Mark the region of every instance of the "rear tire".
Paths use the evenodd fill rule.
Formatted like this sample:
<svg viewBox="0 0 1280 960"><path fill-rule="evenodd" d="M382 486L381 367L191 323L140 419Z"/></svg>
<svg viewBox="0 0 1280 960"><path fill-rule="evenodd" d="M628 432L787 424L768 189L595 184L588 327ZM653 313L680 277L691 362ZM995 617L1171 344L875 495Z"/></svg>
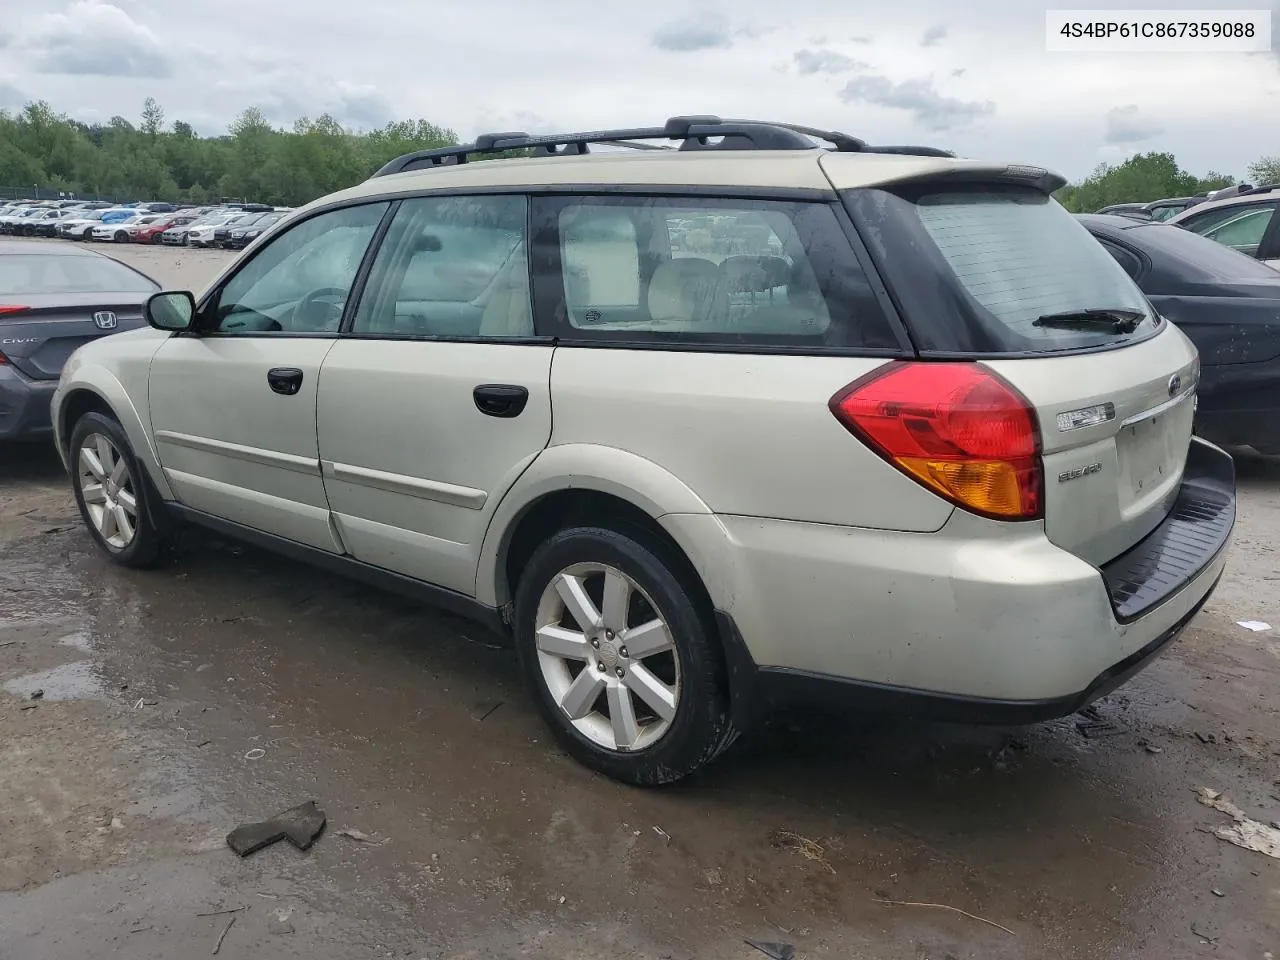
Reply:
<svg viewBox="0 0 1280 960"><path fill-rule="evenodd" d="M114 238L116 242L128 242L128 236L127 232L123 231L116 231Z"/></svg>
<svg viewBox="0 0 1280 960"><path fill-rule="evenodd" d="M81 416L72 431L69 446L69 460L76 503L93 539L112 561L127 567L140 568L154 567L159 561L164 543L157 517L163 506L136 457L122 426L114 419L95 411Z"/></svg>
<svg viewBox="0 0 1280 960"><path fill-rule="evenodd" d="M585 766L630 785L653 786L679 781L713 760L737 738L730 715L723 655L697 589L663 543L640 532L626 534L600 527L575 527L556 532L535 551L519 580L515 602L515 638L523 672L541 713L566 751Z"/></svg>

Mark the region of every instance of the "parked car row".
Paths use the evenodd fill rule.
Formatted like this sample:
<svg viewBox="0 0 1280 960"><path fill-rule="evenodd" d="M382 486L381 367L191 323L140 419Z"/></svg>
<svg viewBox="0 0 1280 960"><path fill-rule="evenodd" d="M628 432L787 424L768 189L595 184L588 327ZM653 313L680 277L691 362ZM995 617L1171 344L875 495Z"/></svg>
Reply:
<svg viewBox="0 0 1280 960"><path fill-rule="evenodd" d="M247 245L269 226L283 218L291 210L263 204L228 204L213 206L177 206L167 203L116 205L103 202L17 202L0 206L0 232L27 237L53 237L71 240L128 243L156 243L239 249Z"/></svg>
<svg viewBox="0 0 1280 960"><path fill-rule="evenodd" d="M1248 195L1268 192L1274 189L1276 185L1258 186L1242 183L1191 196L1166 198L1148 202L1132 202L1112 204L1097 210L1097 214L1117 215L1146 220L1167 221L1195 206Z"/></svg>
<svg viewBox="0 0 1280 960"><path fill-rule="evenodd" d="M1261 261L1271 267L1280 267L1280 184L1254 185L1241 184L1196 197L1163 199L1147 203L1121 203L1102 208L1096 215L1115 215L1138 221L1161 221L1189 230Z"/></svg>
<svg viewBox="0 0 1280 960"><path fill-rule="evenodd" d="M1176 226L1120 216L1092 214L1077 218L1136 283L1156 310L1185 333L1197 347L1200 366L1195 424L1196 434L1223 445L1250 445L1263 454L1280 455L1280 272L1212 240Z"/></svg>

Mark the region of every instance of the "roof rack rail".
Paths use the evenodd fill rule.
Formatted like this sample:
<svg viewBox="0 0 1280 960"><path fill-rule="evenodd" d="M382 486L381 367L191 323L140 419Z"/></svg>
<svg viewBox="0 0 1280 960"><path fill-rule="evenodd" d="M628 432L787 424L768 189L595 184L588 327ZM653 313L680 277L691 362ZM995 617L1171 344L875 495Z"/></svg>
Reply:
<svg viewBox="0 0 1280 960"><path fill-rule="evenodd" d="M854 152L946 158L955 158L954 152L932 147L917 145L874 145L860 139L844 133L783 122L767 121L768 125L775 126L831 143L838 152ZM732 120L727 122L737 123L746 121Z"/></svg>
<svg viewBox="0 0 1280 960"><path fill-rule="evenodd" d="M588 155L590 144L605 144L640 150L669 150L673 147L645 141L680 141L677 150L804 150L818 148L813 139L825 140L839 151L953 157L953 153L929 147L899 146L872 146L851 135L793 124L747 120L725 119L707 114L669 118L662 127L631 128L539 136L517 131L481 134L472 143L409 153L393 159L373 174L374 178L407 171L468 162L470 158L516 150L530 150L534 156Z"/></svg>

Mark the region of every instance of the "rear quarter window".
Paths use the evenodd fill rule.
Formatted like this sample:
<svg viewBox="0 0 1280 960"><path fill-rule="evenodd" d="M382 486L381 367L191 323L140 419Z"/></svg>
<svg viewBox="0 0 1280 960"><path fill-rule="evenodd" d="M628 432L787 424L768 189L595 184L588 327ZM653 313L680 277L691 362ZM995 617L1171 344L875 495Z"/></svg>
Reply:
<svg viewBox="0 0 1280 960"><path fill-rule="evenodd" d="M617 195L539 199L535 204L536 250L553 254L535 261L542 315L551 320L545 332L572 341L766 349L901 352L901 344L831 204L819 202Z"/></svg>
<svg viewBox="0 0 1280 960"><path fill-rule="evenodd" d="M1090 233L1054 200L1036 189L1001 185L929 185L890 190L871 188L846 191L845 201L900 307L921 352L944 355L1004 355L1035 354L1116 347L1151 335L1161 322L1131 277ZM1070 328L1041 325L1042 317L1111 308L1140 316L1136 328L1120 334L1103 324Z"/></svg>

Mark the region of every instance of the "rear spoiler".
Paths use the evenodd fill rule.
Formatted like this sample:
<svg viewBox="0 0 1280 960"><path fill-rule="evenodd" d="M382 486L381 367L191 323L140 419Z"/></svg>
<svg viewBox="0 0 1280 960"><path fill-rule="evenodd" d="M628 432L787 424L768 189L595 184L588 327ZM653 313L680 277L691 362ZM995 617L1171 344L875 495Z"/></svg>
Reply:
<svg viewBox="0 0 1280 960"><path fill-rule="evenodd" d="M1035 188L1046 194L1050 194L1068 184L1067 179L1056 173L1041 167L1024 164L991 164L979 162L959 161L913 172L904 176L881 182L877 186L939 182L950 183L1005 184Z"/></svg>

